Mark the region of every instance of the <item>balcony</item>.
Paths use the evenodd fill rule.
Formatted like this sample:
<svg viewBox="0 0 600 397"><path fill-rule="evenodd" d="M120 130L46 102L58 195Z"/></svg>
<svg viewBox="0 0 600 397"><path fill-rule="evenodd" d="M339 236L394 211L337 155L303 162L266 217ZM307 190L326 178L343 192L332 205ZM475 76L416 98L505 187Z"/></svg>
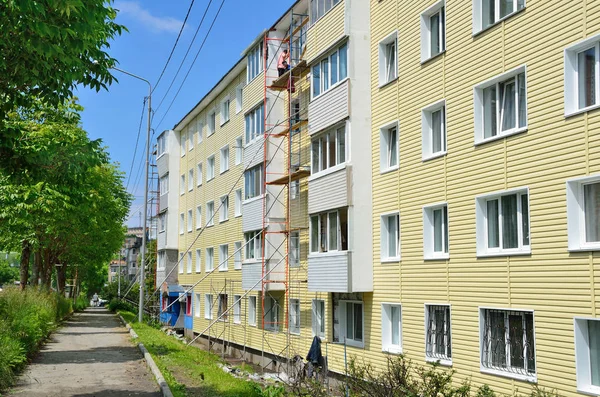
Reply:
<svg viewBox="0 0 600 397"><path fill-rule="evenodd" d="M311 253L308 257L308 292L331 292L346 293L355 292L352 287L352 268L351 253L347 251L338 251L340 252L318 253ZM358 273L355 277L359 277Z"/></svg>
<svg viewBox="0 0 600 397"><path fill-rule="evenodd" d="M314 175L309 178L308 187L308 213L313 214L337 208L347 207L352 204L351 193L352 167L347 164L341 164Z"/></svg>
<svg viewBox="0 0 600 397"><path fill-rule="evenodd" d="M161 213L167 210L168 208L169 201L168 198L168 192L159 196L159 213Z"/></svg>
<svg viewBox="0 0 600 397"><path fill-rule="evenodd" d="M267 223L271 220L279 223L284 217L284 208L280 202L273 199L270 193L246 200L242 204L243 209L242 226L242 231L244 232L258 230L263 228L263 204L265 199L267 200L266 205L266 209L268 212ZM270 191L276 188L268 187L269 192Z"/></svg>
<svg viewBox="0 0 600 397"><path fill-rule="evenodd" d="M329 10L320 18L313 22L307 32L307 39L305 59L310 64L324 52L346 35L345 8L346 8L345 1L341 0Z"/></svg>
<svg viewBox="0 0 600 397"><path fill-rule="evenodd" d="M349 94L350 88L350 79L344 79L335 86L311 101L308 107L308 117L309 121L308 130L310 136L321 131L348 117L350 110L350 98Z"/></svg>
<svg viewBox="0 0 600 397"><path fill-rule="evenodd" d="M242 289L247 290L260 291L262 288L262 260L247 260L242 263ZM272 291L280 291L285 289L285 285L276 281L285 281L285 262L278 260L272 260L267 263L267 270L268 272L271 266L277 266L267 277L265 280L268 281L267 290Z"/></svg>
<svg viewBox="0 0 600 397"><path fill-rule="evenodd" d="M159 178L165 175L169 172L169 154L164 152L161 156L156 159L157 170Z"/></svg>

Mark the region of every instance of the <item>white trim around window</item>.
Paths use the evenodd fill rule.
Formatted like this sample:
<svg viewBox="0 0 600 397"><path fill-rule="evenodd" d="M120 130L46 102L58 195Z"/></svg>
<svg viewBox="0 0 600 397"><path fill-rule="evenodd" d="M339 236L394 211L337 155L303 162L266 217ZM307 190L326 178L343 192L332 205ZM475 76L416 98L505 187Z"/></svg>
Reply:
<svg viewBox="0 0 600 397"><path fill-rule="evenodd" d="M224 145L220 150L220 174L222 174L225 172L229 170L229 160L230 154L229 145Z"/></svg>
<svg viewBox="0 0 600 397"><path fill-rule="evenodd" d="M425 303L425 360L428 362L436 362L442 365L452 366L452 340L451 317L451 305L446 303L438 304Z"/></svg>
<svg viewBox="0 0 600 397"><path fill-rule="evenodd" d="M446 100L442 99L422 109L421 113L422 121L422 160L424 161L447 155L447 133Z"/></svg>
<svg viewBox="0 0 600 397"><path fill-rule="evenodd" d="M241 83L236 87L236 114L239 114L243 109L243 91L244 85L245 84Z"/></svg>
<svg viewBox="0 0 600 397"><path fill-rule="evenodd" d="M379 50L378 49L379 86L380 88L397 79L398 75L398 34L396 30L380 41L378 46Z"/></svg>
<svg viewBox="0 0 600 397"><path fill-rule="evenodd" d="M564 111L565 117L571 116L583 113L600 107L600 34L596 34L565 48L564 53Z"/></svg>
<svg viewBox="0 0 600 397"><path fill-rule="evenodd" d="M220 126L222 126L227 122L230 120L230 100L229 95L222 100L222 101L220 105Z"/></svg>
<svg viewBox="0 0 600 397"><path fill-rule="evenodd" d="M575 357L576 365L577 391L581 393L596 396L600 395L600 318L584 318L576 317L574 321Z"/></svg>
<svg viewBox="0 0 600 397"><path fill-rule="evenodd" d="M380 260L382 263L393 262L399 262L401 259L401 252L400 245L401 247L400 229L401 231L400 222L400 215L398 210L393 212L385 213L380 215Z"/></svg>
<svg viewBox="0 0 600 397"><path fill-rule="evenodd" d="M445 52L446 25L445 10L445 0L441 0L431 6L420 15L421 29L421 64Z"/></svg>
<svg viewBox="0 0 600 397"><path fill-rule="evenodd" d="M568 239L568 247L569 251L596 251L600 250L600 220L597 215L600 211L600 174L596 174L591 176L571 179L566 182L567 223Z"/></svg>
<svg viewBox="0 0 600 397"><path fill-rule="evenodd" d="M529 204L529 191L527 187L513 189L486 194L476 197L476 241L478 257L495 256L526 255L531 254Z"/></svg>
<svg viewBox="0 0 600 397"><path fill-rule="evenodd" d="M444 202L425 206L423 208L423 248L425 260L443 260L449 258L449 238L448 215L448 204Z"/></svg>
<svg viewBox="0 0 600 397"><path fill-rule="evenodd" d="M401 304L397 303L381 303L381 329L382 351L394 354L402 354L402 311Z"/></svg>
<svg viewBox="0 0 600 397"><path fill-rule="evenodd" d="M398 121L394 121L380 127L380 173L382 174L399 169L399 125Z"/></svg>
<svg viewBox="0 0 600 397"><path fill-rule="evenodd" d="M359 301L339 300L340 326L340 340L341 342L345 341L348 346L352 346L360 348L364 348L364 341L365 337L364 330L364 302ZM348 309L352 312L350 314ZM360 317L355 316L359 314Z"/></svg>
<svg viewBox="0 0 600 397"><path fill-rule="evenodd" d="M525 0L513 0L509 2L505 0L473 0L472 7L473 16L472 17L472 34L476 35L485 30L512 16L525 8L526 4Z"/></svg>
<svg viewBox="0 0 600 397"><path fill-rule="evenodd" d="M527 71L526 64L518 67L479 84L474 87L474 117L475 145L484 143L526 131L528 127L527 104Z"/></svg>

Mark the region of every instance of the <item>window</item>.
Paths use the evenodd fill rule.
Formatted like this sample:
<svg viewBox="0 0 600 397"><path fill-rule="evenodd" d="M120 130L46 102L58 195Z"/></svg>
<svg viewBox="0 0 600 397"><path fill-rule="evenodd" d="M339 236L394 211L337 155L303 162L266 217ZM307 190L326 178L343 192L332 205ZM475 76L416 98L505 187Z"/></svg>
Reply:
<svg viewBox="0 0 600 397"><path fill-rule="evenodd" d="M400 218L399 213L395 213L382 215L380 223L381 231L381 262L392 262L400 260Z"/></svg>
<svg viewBox="0 0 600 397"><path fill-rule="evenodd" d="M212 309L213 307L212 294L205 294L205 319L212 320Z"/></svg>
<svg viewBox="0 0 600 397"><path fill-rule="evenodd" d="M248 296L248 324L254 326L256 326L256 315L257 301L257 297L255 296Z"/></svg>
<svg viewBox="0 0 600 397"><path fill-rule="evenodd" d="M190 251L188 251L187 256L187 272L188 274L192 273L193 266L192 257L192 252Z"/></svg>
<svg viewBox="0 0 600 397"><path fill-rule="evenodd" d="M398 125L395 121L393 124L384 127L380 129L380 171L383 172L398 169L399 165L398 129Z"/></svg>
<svg viewBox="0 0 600 397"><path fill-rule="evenodd" d="M438 361L444 364L451 364L452 353L451 348L450 305L426 305L425 309L426 331L426 359L429 361Z"/></svg>
<svg viewBox="0 0 600 397"><path fill-rule="evenodd" d="M184 257L184 253L180 253L179 256L178 266L178 270L179 274L183 274L184 272L184 261L183 263Z"/></svg>
<svg viewBox="0 0 600 397"><path fill-rule="evenodd" d="M348 251L348 215L347 208L343 208L335 211L321 213L310 217L311 249L311 253L320 253L334 251Z"/></svg>
<svg viewBox="0 0 600 397"><path fill-rule="evenodd" d="M289 242L290 246L289 253L289 266L293 268L300 266L300 236L298 231L291 231L289 237Z"/></svg>
<svg viewBox="0 0 600 397"><path fill-rule="evenodd" d="M341 332L341 341L345 339L347 344L353 346L360 347L364 347L363 328L363 303L359 301L340 301L340 306L341 324L340 328Z"/></svg>
<svg viewBox="0 0 600 397"><path fill-rule="evenodd" d="M311 0L311 23L314 23L330 10L333 7L341 1L339 0Z"/></svg>
<svg viewBox="0 0 600 397"><path fill-rule="evenodd" d="M227 321L228 317L228 295L226 294L219 294L218 297L218 318L217 316L218 321Z"/></svg>
<svg viewBox="0 0 600 397"><path fill-rule="evenodd" d="M246 247L245 258L246 260L257 259L262 258L262 246L261 242L262 236L262 231L253 231L244 233L245 241L246 242L245 247Z"/></svg>
<svg viewBox="0 0 600 397"><path fill-rule="evenodd" d="M207 159L207 181L209 181L213 179L215 174L215 159L214 154Z"/></svg>
<svg viewBox="0 0 600 397"><path fill-rule="evenodd" d="M169 192L169 174L166 174L160 178L160 182L159 186L160 194L163 195Z"/></svg>
<svg viewBox="0 0 600 397"><path fill-rule="evenodd" d="M164 270L166 267L166 252L164 251L160 251L159 253L158 251L157 265L157 269L160 270ZM111 267L111 273L115 273L118 271L117 267Z"/></svg>
<svg viewBox="0 0 600 397"><path fill-rule="evenodd" d="M203 118L198 118L197 123L198 136L197 143L199 144L203 142L203 129L204 123L202 119Z"/></svg>
<svg viewBox="0 0 600 397"><path fill-rule="evenodd" d="M251 81L263 71L263 43L262 41L254 47L247 55L247 80L248 84Z"/></svg>
<svg viewBox="0 0 600 397"><path fill-rule="evenodd" d="M401 324L401 306L398 304L382 304L382 350L391 353L402 354Z"/></svg>
<svg viewBox="0 0 600 397"><path fill-rule="evenodd" d="M234 242L234 269L237 270L241 270L242 268L242 242Z"/></svg>
<svg viewBox="0 0 600 397"><path fill-rule="evenodd" d="M263 313L264 321L264 329L272 331L279 331L280 322L279 321L279 313L281 308L277 298L270 295L264 297L265 301L264 308L265 312Z"/></svg>
<svg viewBox="0 0 600 397"><path fill-rule="evenodd" d="M206 248L205 263L205 271L207 272L211 272L214 268L214 248L210 247L211 248Z"/></svg>
<svg viewBox="0 0 600 397"><path fill-rule="evenodd" d="M201 302L201 294L197 293L195 293L194 296L194 316L196 317L200 317L201 310L200 306Z"/></svg>
<svg viewBox="0 0 600 397"><path fill-rule="evenodd" d="M186 194L185 193L185 174L182 174L180 180L180 195Z"/></svg>
<svg viewBox="0 0 600 397"><path fill-rule="evenodd" d="M196 273L200 273L201 271L201 249L196 249L196 264L195 269Z"/></svg>
<svg viewBox="0 0 600 397"><path fill-rule="evenodd" d="M530 379L535 376L536 370L534 338L534 325L533 312L523 311L488 309L481 309L480 327L481 339L481 366L483 371L513 374L520 378Z"/></svg>
<svg viewBox="0 0 600 397"><path fill-rule="evenodd" d="M188 173L188 191L192 191L193 190L194 174L194 170L192 169L190 169Z"/></svg>
<svg viewBox="0 0 600 397"><path fill-rule="evenodd" d="M220 260L219 267L219 271L227 271L228 269L228 262L229 258L228 249L228 244L224 244L219 246L219 262Z"/></svg>
<svg viewBox="0 0 600 397"><path fill-rule="evenodd" d="M446 153L447 140L446 135L446 118L445 99L427 107L422 110L422 159L425 160L437 157Z"/></svg>
<svg viewBox="0 0 600 397"><path fill-rule="evenodd" d="M166 151L166 138L165 133L162 133L157 139L157 158L162 156Z"/></svg>
<svg viewBox="0 0 600 397"><path fill-rule="evenodd" d="M207 219L206 226L213 226L214 224L214 201L209 201L211 202L207 202L206 206L207 212Z"/></svg>
<svg viewBox="0 0 600 397"><path fill-rule="evenodd" d="M201 206L197 206L196 209L196 229L200 229L202 226L202 215Z"/></svg>
<svg viewBox="0 0 600 397"><path fill-rule="evenodd" d="M493 25L525 7L525 0L474 0L473 7L473 35Z"/></svg>
<svg viewBox="0 0 600 397"><path fill-rule="evenodd" d="M238 217L242 215L242 189L237 189L235 192L235 196L234 211L235 217Z"/></svg>
<svg viewBox="0 0 600 397"><path fill-rule="evenodd" d="M301 313L300 308L300 299L289 299L289 329L290 333L298 335L300 334Z"/></svg>
<svg viewBox="0 0 600 397"><path fill-rule="evenodd" d="M519 189L519 190L478 197L476 201L477 233L477 256L494 255L527 254L531 252L530 248L529 227L529 206L527 189Z"/></svg>
<svg viewBox="0 0 600 397"><path fill-rule="evenodd" d="M442 0L429 8L421 14L421 63L445 51L445 0Z"/></svg>
<svg viewBox="0 0 600 397"><path fill-rule="evenodd" d="M475 87L475 144L489 140L524 131L527 127L526 71L524 67L520 67Z"/></svg>
<svg viewBox="0 0 600 397"><path fill-rule="evenodd" d="M347 78L348 72L347 58L348 47L347 43L345 43L331 53L317 64L312 67L312 96L315 98L332 88L339 82Z"/></svg>
<svg viewBox="0 0 600 397"><path fill-rule="evenodd" d="M181 213L180 216L179 228L180 234L184 234L185 228L185 217L184 213Z"/></svg>
<svg viewBox="0 0 600 397"><path fill-rule="evenodd" d="M575 318L575 350L577 381L577 390L581 392L596 395L600 394L600 321L596 318L584 319L586 318Z"/></svg>
<svg viewBox="0 0 600 397"><path fill-rule="evenodd" d="M239 295L234 295L233 316L233 321L236 325L241 323L241 296Z"/></svg>
<svg viewBox="0 0 600 397"><path fill-rule="evenodd" d="M292 200L294 200L300 197L300 181L298 180L294 180L290 185L290 195Z"/></svg>
<svg viewBox="0 0 600 397"><path fill-rule="evenodd" d="M567 218L569 250L596 250L600 249L600 174L583 178L578 178L567 181Z"/></svg>
<svg viewBox="0 0 600 397"><path fill-rule="evenodd" d="M230 102L229 98L227 98L221 103L220 120L220 124L221 126L225 124L226 122L230 120Z"/></svg>
<svg viewBox="0 0 600 397"><path fill-rule="evenodd" d="M397 32L394 32L379 43L379 86L382 86L396 79L398 70L397 59Z"/></svg>
<svg viewBox="0 0 600 397"><path fill-rule="evenodd" d="M191 294L182 294L185 298L185 316L191 316L192 314L192 298Z"/></svg>
<svg viewBox="0 0 600 397"><path fill-rule="evenodd" d="M214 134L216 126L216 113L217 112L213 111L208 115L208 131L207 136Z"/></svg>
<svg viewBox="0 0 600 397"><path fill-rule="evenodd" d="M186 133L182 131L180 137L180 153L181 157L184 157L186 153L187 134Z"/></svg>
<svg viewBox="0 0 600 397"><path fill-rule="evenodd" d="M202 185L203 175L203 168L202 163L198 163L197 168L197 186L201 186Z"/></svg>
<svg viewBox="0 0 600 397"><path fill-rule="evenodd" d="M236 114L242 111L243 105L243 85L241 84L236 87Z"/></svg>
<svg viewBox="0 0 600 397"><path fill-rule="evenodd" d="M312 140L312 165L311 169L313 174L323 171L327 169L346 162L346 133L345 126L342 126L319 135L318 137Z"/></svg>
<svg viewBox="0 0 600 397"><path fill-rule="evenodd" d="M189 130L188 134L189 140L189 146L188 150L191 151L194 147L194 134L193 127L191 124L188 128Z"/></svg>
<svg viewBox="0 0 600 397"><path fill-rule="evenodd" d="M243 148L242 137L237 137L235 143L235 165L238 165L242 163L243 155Z"/></svg>
<svg viewBox="0 0 600 397"><path fill-rule="evenodd" d="M313 337L317 336L321 338L325 338L325 301L316 299L312 301L312 329Z"/></svg>
<svg viewBox="0 0 600 397"><path fill-rule="evenodd" d="M166 228L167 217L167 213L164 213L159 215L159 232L165 232Z"/></svg>
<svg viewBox="0 0 600 397"><path fill-rule="evenodd" d="M223 196L220 198L221 204L219 219L219 222L223 222L228 220L229 203L228 196Z"/></svg>
<svg viewBox="0 0 600 397"><path fill-rule="evenodd" d="M567 116L580 113L600 106L600 34L597 34L566 48L564 56L564 63L565 81L564 85L565 107L565 115Z"/></svg>
<svg viewBox="0 0 600 397"><path fill-rule="evenodd" d="M249 169L244 173L245 185L245 200L260 196L264 193L262 179L263 181L263 166L264 165L260 164L256 166Z"/></svg>
<svg viewBox="0 0 600 397"><path fill-rule="evenodd" d="M427 259L445 259L449 257L448 240L448 217L447 204L442 204L424 207L423 212L423 226L424 258Z"/></svg>
<svg viewBox="0 0 600 397"><path fill-rule="evenodd" d="M228 145L220 149L220 173L223 173L229 170L229 147Z"/></svg>
<svg viewBox="0 0 600 397"><path fill-rule="evenodd" d="M193 216L192 211L190 208L187 212L187 231L190 232L193 230Z"/></svg>
<svg viewBox="0 0 600 397"><path fill-rule="evenodd" d="M264 134L264 104L260 105L245 115L245 131L246 145Z"/></svg>

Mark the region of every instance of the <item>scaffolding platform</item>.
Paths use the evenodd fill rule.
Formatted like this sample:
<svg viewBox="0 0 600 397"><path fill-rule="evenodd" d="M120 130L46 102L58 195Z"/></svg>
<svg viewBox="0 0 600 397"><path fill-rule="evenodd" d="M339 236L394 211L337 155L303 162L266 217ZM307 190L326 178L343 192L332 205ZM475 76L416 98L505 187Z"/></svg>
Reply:
<svg viewBox="0 0 600 397"><path fill-rule="evenodd" d="M302 59L293 67L280 76L275 80L274 80L268 88L274 90L287 90L289 86L290 82L289 83L290 78L295 78L299 77L303 71L307 69L307 64L306 60Z"/></svg>
<svg viewBox="0 0 600 397"><path fill-rule="evenodd" d="M298 130L304 126L308 124L308 120L301 120L297 122L293 124L292 124L291 128L287 128L277 133L271 134L269 135L276 138L283 137L287 136L290 131L294 131Z"/></svg>
<svg viewBox="0 0 600 397"><path fill-rule="evenodd" d="M311 173L309 169L304 168L300 168L290 174L286 174L274 180L270 181L265 184L269 185L287 185L291 182L299 180L308 177Z"/></svg>

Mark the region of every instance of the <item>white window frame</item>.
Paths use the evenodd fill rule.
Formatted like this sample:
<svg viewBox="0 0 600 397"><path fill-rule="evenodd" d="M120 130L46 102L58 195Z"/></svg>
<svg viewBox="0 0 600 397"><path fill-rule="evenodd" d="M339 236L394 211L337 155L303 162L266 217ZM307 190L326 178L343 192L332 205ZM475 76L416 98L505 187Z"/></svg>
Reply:
<svg viewBox="0 0 600 397"><path fill-rule="evenodd" d="M243 248L242 243L241 241L237 241L235 242L234 243L234 270L241 270L242 268L242 256Z"/></svg>
<svg viewBox="0 0 600 397"><path fill-rule="evenodd" d="M193 213L192 209L188 209L187 214L187 229L188 233L193 231Z"/></svg>
<svg viewBox="0 0 600 397"><path fill-rule="evenodd" d="M219 246L219 263L218 270L221 272L228 271L229 253L229 245L227 244L222 244L220 245Z"/></svg>
<svg viewBox="0 0 600 397"><path fill-rule="evenodd" d="M162 233L166 231L167 215L167 213L165 212L161 214L159 214L159 233Z"/></svg>
<svg viewBox="0 0 600 397"><path fill-rule="evenodd" d="M181 175L180 180L180 195L184 195L185 193L185 173Z"/></svg>
<svg viewBox="0 0 600 397"><path fill-rule="evenodd" d="M364 302L355 300L339 300L340 326L340 340L343 344L343 340L348 346L352 346L360 348L364 348L365 333L364 327L365 329L364 306ZM347 304L361 304L362 328L362 341L354 338L350 339L347 334Z"/></svg>
<svg viewBox="0 0 600 397"><path fill-rule="evenodd" d="M212 320L213 318L212 310L213 308L212 294L205 294L205 311L204 318L208 320Z"/></svg>
<svg viewBox="0 0 600 397"><path fill-rule="evenodd" d="M528 186L481 195L476 197L476 233L477 257L527 255L531 254L532 237L530 232L531 228L530 224L531 220L530 192ZM512 248L506 249L502 248L503 243L502 236L502 225L501 202L498 203L499 223L499 248L488 248L487 217L487 201L495 199L500 200L502 196L512 195L517 193L517 228L518 248ZM527 194L528 211L529 219L527 223L529 227L529 245L523 245L523 230L521 200L520 198L522 194Z"/></svg>
<svg viewBox="0 0 600 397"><path fill-rule="evenodd" d="M326 317L325 300L321 299L312 299L312 316L311 320L312 328L312 337L317 336L324 340L326 332Z"/></svg>
<svg viewBox="0 0 600 397"><path fill-rule="evenodd" d="M179 234L182 235L185 233L185 215L184 213L180 213L179 228Z"/></svg>
<svg viewBox="0 0 600 397"><path fill-rule="evenodd" d="M222 101L220 105L220 126L222 126L230 120L230 100L229 95L222 100Z"/></svg>
<svg viewBox="0 0 600 397"><path fill-rule="evenodd" d="M568 117L587 112L600 107L600 34L596 34L569 46L564 49L564 116ZM596 61L595 68L595 104L590 106L584 107L579 107L579 77L578 54L593 47L595 48Z"/></svg>
<svg viewBox="0 0 600 397"><path fill-rule="evenodd" d="M342 0L310 0L310 22L311 26L319 20L338 4Z"/></svg>
<svg viewBox="0 0 600 397"><path fill-rule="evenodd" d="M201 186L203 181L203 165L201 162L197 164L197 186Z"/></svg>
<svg viewBox="0 0 600 397"><path fill-rule="evenodd" d="M201 249L196 249L196 261L195 272L197 273L201 273L201 267L202 263L201 256Z"/></svg>
<svg viewBox="0 0 600 397"><path fill-rule="evenodd" d="M192 253L193 252L189 251L187 253L187 274L191 274L193 270L193 262Z"/></svg>
<svg viewBox="0 0 600 397"><path fill-rule="evenodd" d="M584 195L584 185L600 183L600 174L591 175L591 176L569 179L566 183L567 224L568 236L568 247L569 251L596 251L600 250L600 242L586 242Z"/></svg>
<svg viewBox="0 0 600 397"><path fill-rule="evenodd" d="M280 321L279 319L281 306L279 303L279 299L271 295L263 295L263 299L265 299L264 308L264 313L262 314L264 318L264 330L274 332L278 332L280 329Z"/></svg>
<svg viewBox="0 0 600 397"><path fill-rule="evenodd" d="M238 165L242 163L243 159L243 139L240 135L240 137L236 138L235 145L235 165Z"/></svg>
<svg viewBox="0 0 600 397"><path fill-rule="evenodd" d="M207 182L215 178L215 168L216 164L215 155L213 154L207 158L207 174L206 178Z"/></svg>
<svg viewBox="0 0 600 397"><path fill-rule="evenodd" d="M184 264L184 253L180 252L179 254L178 269L179 274L183 274L184 272L185 267Z"/></svg>
<svg viewBox="0 0 600 397"><path fill-rule="evenodd" d="M220 174L222 174L225 172L229 170L229 160L230 154L229 145L224 145L220 150Z"/></svg>
<svg viewBox="0 0 600 397"><path fill-rule="evenodd" d="M313 100L330 91L348 79L348 56L349 46L347 42L345 42L323 57L311 68L311 88L310 92L312 101ZM345 75L343 77L341 56L345 50L344 56L346 60L346 66ZM332 68L334 63L332 59L336 59L336 65L335 74ZM318 83L315 79L315 76L318 76ZM327 68L325 72L325 67Z"/></svg>
<svg viewBox="0 0 600 397"><path fill-rule="evenodd" d="M242 111L243 107L243 92L244 84L239 84L236 88L236 114L238 114Z"/></svg>
<svg viewBox="0 0 600 397"><path fill-rule="evenodd" d="M447 202L438 203L429 205L423 207L423 242L424 260L440 260L449 259L449 215ZM446 214L446 218L442 220L442 251L435 251L434 244L435 238L434 211L442 210L442 215L445 208Z"/></svg>
<svg viewBox="0 0 600 397"><path fill-rule="evenodd" d="M195 293L193 294L194 298L194 317L199 318L201 315L201 294L199 293Z"/></svg>
<svg viewBox="0 0 600 397"><path fill-rule="evenodd" d="M473 22L472 27L472 34L475 35L479 34L481 32L491 28L496 25L502 21L507 19L519 12L527 8L526 0L523 0L523 7L520 9L517 8L518 0L514 0L514 11L510 13L503 17L500 17L500 6L499 4L501 0L495 0L494 5L494 21L490 25L483 27L483 9L482 0L473 0L472 8L473 12L472 18Z"/></svg>
<svg viewBox="0 0 600 397"><path fill-rule="evenodd" d="M382 351L393 354L402 354L403 350L402 345L402 305L399 303L391 303L385 302L381 304L381 329ZM399 310L398 325L398 343L394 345L392 333L393 328L392 319L392 308Z"/></svg>
<svg viewBox="0 0 600 397"><path fill-rule="evenodd" d="M241 324L241 304L242 300L241 295L234 295L233 312L233 323L236 324Z"/></svg>
<svg viewBox="0 0 600 397"><path fill-rule="evenodd" d="M207 137L211 136L212 135L216 132L216 110L212 110L208 115L207 122L208 126Z"/></svg>
<svg viewBox="0 0 600 397"><path fill-rule="evenodd" d="M429 7L420 15L421 37L421 64L444 53L445 52L446 24L446 15L445 0L441 0ZM439 13L440 17L438 31L440 46L440 51L436 54L432 54L432 48L431 44L432 34L431 17Z"/></svg>
<svg viewBox="0 0 600 397"><path fill-rule="evenodd" d="M194 172L193 168L188 171L188 191L193 191L194 183Z"/></svg>
<svg viewBox="0 0 600 397"><path fill-rule="evenodd" d="M261 260L263 255L262 250L262 230L256 230L254 231L249 231L244 233L245 243L245 251L244 260L254 262Z"/></svg>
<svg viewBox="0 0 600 397"><path fill-rule="evenodd" d="M380 215L380 262L382 263L399 262L401 259L401 220L399 211L392 211ZM387 229L387 219L391 217L397 217L398 231L397 229L398 234L396 239L397 243L396 256L388 256L388 238L389 232Z"/></svg>
<svg viewBox="0 0 600 397"><path fill-rule="evenodd" d="M265 131L265 124L264 119L265 115L264 108L265 110L264 101L261 101L260 103L245 114L244 119L244 134L246 142L245 143L246 146L253 142L263 138Z"/></svg>
<svg viewBox="0 0 600 397"><path fill-rule="evenodd" d="M399 168L400 159L399 140L399 125L398 121L394 121L380 127L380 172L381 174L400 169ZM391 154L389 138L391 129L395 129L396 139L396 165L391 165Z"/></svg>
<svg viewBox="0 0 600 397"><path fill-rule="evenodd" d="M166 153L166 135L164 132L158 136L157 141L157 159L161 157Z"/></svg>
<svg viewBox="0 0 600 397"><path fill-rule="evenodd" d="M214 224L214 218L215 212L214 205L214 201L208 201L206 205L206 227L213 226Z"/></svg>
<svg viewBox="0 0 600 397"><path fill-rule="evenodd" d="M299 299L294 298L289 300L289 316L288 325L290 333L294 335L300 335L301 329L301 308Z"/></svg>
<svg viewBox="0 0 600 397"><path fill-rule="evenodd" d="M600 386L592 385L591 362L589 340L589 321L600 321L599 318L574 317L575 351L576 370L577 386L577 391L580 393L593 395L595 396L600 395Z"/></svg>
<svg viewBox="0 0 600 397"><path fill-rule="evenodd" d="M311 150L310 158L311 164L311 178L315 178L320 177L344 168L349 161L349 136L348 127L345 123L329 129L312 137L310 150ZM332 143L335 147L335 165L330 166L330 152L329 148ZM342 153L340 147L339 135L344 135L344 141L343 162L342 159ZM325 138L327 148L325 151L326 155L324 159L322 156L323 152L322 148L323 138ZM334 137L334 143L331 142L332 134ZM314 155L316 149L317 153L317 159Z"/></svg>
<svg viewBox="0 0 600 397"><path fill-rule="evenodd" d="M481 144L503 138L509 136L527 131L528 127L528 80L527 65L522 65L474 86L474 116L475 145ZM507 81L515 78L515 128L503 131L501 126L502 120L502 105L499 100L500 96L499 84ZM491 137L484 137L484 116L485 112L484 105L484 89L496 85L496 108L495 112L496 124L496 135ZM518 77L522 72L525 76L525 121L524 126L519 127L519 88L517 83Z"/></svg>
<svg viewBox="0 0 600 397"><path fill-rule="evenodd" d="M208 273L213 271L214 269L214 247L208 247L206 248L205 257L205 272Z"/></svg>
<svg viewBox="0 0 600 397"><path fill-rule="evenodd" d="M220 201L221 205L220 204L219 223L226 222L229 218L229 197L230 196L227 195L220 197Z"/></svg>
<svg viewBox="0 0 600 397"><path fill-rule="evenodd" d="M202 209L200 205L199 204L196 208L196 228L197 230L201 228L202 226Z"/></svg>
<svg viewBox="0 0 600 397"><path fill-rule="evenodd" d="M443 156L447 154L447 111L445 98L432 104L422 109L421 113L422 123L422 161L425 161ZM433 114L438 111L442 111L441 126L441 150L435 152L433 146L434 141L433 132Z"/></svg>
<svg viewBox="0 0 600 397"><path fill-rule="evenodd" d="M187 128L188 128L188 138L189 140L188 151L192 151L194 148L194 133L193 129L194 125L193 124L189 124Z"/></svg>
<svg viewBox="0 0 600 397"><path fill-rule="evenodd" d="M264 68L263 65L264 59L263 49L264 45L262 40L253 47L247 54L247 84L254 80L258 76L262 73Z"/></svg>
<svg viewBox="0 0 600 397"><path fill-rule="evenodd" d="M379 71L379 86L380 88L398 79L398 32L396 30L380 41L378 45L378 51L379 55L378 59ZM389 58L388 47L393 44L394 46L394 55L395 59L391 60Z"/></svg>
<svg viewBox="0 0 600 397"><path fill-rule="evenodd" d="M234 214L235 217L238 217L242 216L242 201L243 203L242 188L235 190Z"/></svg>
<svg viewBox="0 0 600 397"><path fill-rule="evenodd" d="M300 256L301 252L300 235L299 231L291 231L289 235L289 268L296 268L300 266Z"/></svg>
<svg viewBox="0 0 600 397"><path fill-rule="evenodd" d="M196 122L198 133L197 144L201 144L203 141L203 132L204 122L203 117L199 117Z"/></svg>
<svg viewBox="0 0 600 397"><path fill-rule="evenodd" d="M161 177L160 178L159 184L160 194L161 196L168 193L169 191L169 172Z"/></svg>
<svg viewBox="0 0 600 397"><path fill-rule="evenodd" d="M330 253L346 252L351 250L349 237L351 230L348 226L347 230L346 243L348 247L348 250L343 250L343 235L342 237L340 210L347 210L347 221L350 225L349 212L347 208L341 208L335 210L327 211L310 215L309 220L310 224L309 229L309 235L310 255L318 255ZM334 250L330 249L329 239L330 239L329 231L330 225L330 215L336 213L337 233L337 243L336 241L337 249ZM325 243L325 251L321 251L321 227L322 215L326 215L327 221L327 225L326 229L327 233L327 240ZM315 217L317 218L318 228L318 235L317 239L318 246L315 248L312 241L313 221Z"/></svg>
<svg viewBox="0 0 600 397"><path fill-rule="evenodd" d="M187 136L187 132L181 131L180 134L180 156L183 157L186 155Z"/></svg>
<svg viewBox="0 0 600 397"><path fill-rule="evenodd" d="M480 372L495 375L536 383L537 381L537 368L538 364L537 355L537 349L535 331L535 315L534 311L530 309L508 308L486 307L479 307L479 322L480 350L479 354L480 360ZM535 373L531 373L525 374L512 372L508 369L505 370L500 368L491 368L484 365L484 354L485 328L486 321L485 317L488 310L501 311L508 313L531 313L532 317L533 330L532 334L533 338L534 354L533 359L535 363L536 369ZM509 341L508 336L504 340ZM510 348L507 342L507 350ZM509 358L510 354L508 351L507 357ZM528 360L524 360L526 366ZM505 324L507 321L505 318Z"/></svg>
<svg viewBox="0 0 600 397"><path fill-rule="evenodd" d="M264 175L263 176L264 168L263 162L257 165L246 169L244 173L244 200L250 200L254 198L264 196L264 185L263 181ZM256 183L258 182L259 190L260 191L255 191ZM258 181L256 180L258 177Z"/></svg>
<svg viewBox="0 0 600 397"><path fill-rule="evenodd" d="M436 362L442 365L451 366L452 364L452 339L451 310L451 305L443 303L442 304L434 303L425 303L425 360L428 362ZM446 347L444 352L437 352L435 344L432 344L429 333L430 329L429 325L431 317L431 311L442 307L446 310L447 308L447 314L444 310L445 321L444 323L446 327L443 332ZM429 353L430 347L431 345L431 353ZM437 331L434 328L433 331Z"/></svg>
<svg viewBox="0 0 600 397"><path fill-rule="evenodd" d="M256 326L257 324L257 297L255 296L249 295L248 298L248 324L251 326Z"/></svg>
<svg viewBox="0 0 600 397"><path fill-rule="evenodd" d="M160 251L158 252L157 263L157 270L165 270L166 266L166 251ZM110 271L114 273L118 271L116 267L114 269L116 270L112 271L112 270Z"/></svg>

